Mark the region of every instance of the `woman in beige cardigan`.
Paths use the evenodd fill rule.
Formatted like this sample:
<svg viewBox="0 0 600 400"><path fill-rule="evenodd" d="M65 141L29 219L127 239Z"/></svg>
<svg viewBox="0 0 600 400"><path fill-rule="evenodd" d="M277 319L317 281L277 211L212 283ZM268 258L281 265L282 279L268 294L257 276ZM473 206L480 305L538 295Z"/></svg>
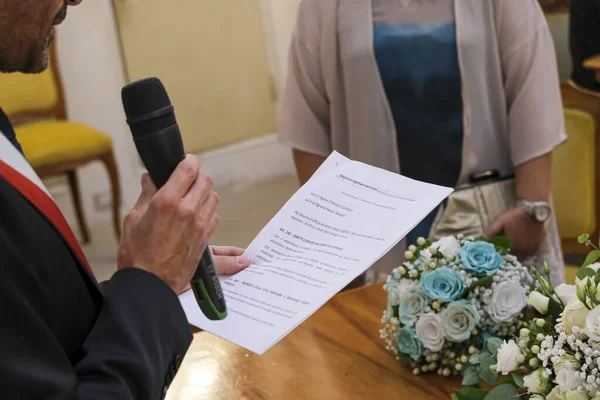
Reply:
<svg viewBox="0 0 600 400"><path fill-rule="evenodd" d="M527 202L525 207L510 210L486 231L487 236L502 234L513 239L513 252L523 261L537 255L551 263L553 282L564 281L564 266L554 216L543 222L530 211L550 202L551 153L554 148L566 139L553 43L544 17L537 0L303 0L290 52L289 74L280 127L281 141L294 149L294 156L300 180L305 183L333 149L353 159L424 181L449 186L468 183L473 174L496 169L502 176L515 175L518 198ZM367 281L380 280L402 261L403 248L401 244L369 271ZM412 242L418 236L426 236L433 220L430 216L407 237Z"/></svg>

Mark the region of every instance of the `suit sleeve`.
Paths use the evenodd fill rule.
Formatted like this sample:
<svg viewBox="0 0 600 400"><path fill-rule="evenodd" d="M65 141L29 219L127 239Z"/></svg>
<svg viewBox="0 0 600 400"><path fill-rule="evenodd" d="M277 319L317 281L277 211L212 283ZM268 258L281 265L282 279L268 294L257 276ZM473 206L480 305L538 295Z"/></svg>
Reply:
<svg viewBox="0 0 600 400"><path fill-rule="evenodd" d="M170 288L154 275L138 269L128 269L117 272L110 281L103 285L104 301L97 319L83 344L80 359L73 365L52 333L51 320L47 317L46 308L51 302L51 295L37 269L30 265L8 235L0 227L0 320L2 324L0 344L0 383L3 398L38 399L158 399L163 397L192 339L191 331L177 297Z"/></svg>

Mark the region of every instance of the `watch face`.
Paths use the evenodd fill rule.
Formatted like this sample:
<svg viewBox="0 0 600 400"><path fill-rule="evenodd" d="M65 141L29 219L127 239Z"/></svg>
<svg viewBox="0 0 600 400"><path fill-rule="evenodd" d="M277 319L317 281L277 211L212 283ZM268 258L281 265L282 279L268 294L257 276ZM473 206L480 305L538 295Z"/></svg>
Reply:
<svg viewBox="0 0 600 400"><path fill-rule="evenodd" d="M539 222L543 222L547 221L550 216L550 209L548 206L542 205L544 206L539 206L535 207L535 217Z"/></svg>

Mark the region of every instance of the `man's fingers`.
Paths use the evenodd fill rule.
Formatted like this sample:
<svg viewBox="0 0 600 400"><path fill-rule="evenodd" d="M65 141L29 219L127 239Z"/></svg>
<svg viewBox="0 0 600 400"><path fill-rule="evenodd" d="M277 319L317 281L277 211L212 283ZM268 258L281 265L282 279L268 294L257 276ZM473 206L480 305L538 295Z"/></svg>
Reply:
<svg viewBox="0 0 600 400"><path fill-rule="evenodd" d="M202 205L203 206L211 193L212 185L213 184L211 178L203 174L199 174L197 178L181 202L181 206L184 210L188 210L192 214L196 214Z"/></svg>
<svg viewBox="0 0 600 400"><path fill-rule="evenodd" d="M200 172L200 164L198 158L192 155L188 155L183 161L179 163L175 170L162 188L158 191L158 196L169 198L174 198L176 202L184 197L190 189L196 180Z"/></svg>
<svg viewBox="0 0 600 400"><path fill-rule="evenodd" d="M231 275L241 271L250 265L251 261L250 257L246 256L213 256L217 272L220 275Z"/></svg>
<svg viewBox="0 0 600 400"><path fill-rule="evenodd" d="M218 194L212 191L207 198L205 202L201 207L197 215L200 224L211 222L216 213L218 206L220 200Z"/></svg>
<svg viewBox="0 0 600 400"><path fill-rule="evenodd" d="M237 247L231 246L211 246L211 248L213 255L218 256L242 256L245 250Z"/></svg>
<svg viewBox="0 0 600 400"><path fill-rule="evenodd" d="M157 192L156 186L154 184L148 173L144 173L141 178L141 192L139 197L136 203L139 204L144 204L148 203Z"/></svg>

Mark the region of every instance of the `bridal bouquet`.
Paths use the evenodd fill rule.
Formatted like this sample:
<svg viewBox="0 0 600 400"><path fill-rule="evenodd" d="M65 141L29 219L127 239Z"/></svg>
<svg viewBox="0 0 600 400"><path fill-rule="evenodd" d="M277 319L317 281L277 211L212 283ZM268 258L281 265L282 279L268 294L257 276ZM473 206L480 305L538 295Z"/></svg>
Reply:
<svg viewBox="0 0 600 400"><path fill-rule="evenodd" d="M445 237L435 243L419 238L417 245L411 245L405 255L406 261L389 276L384 286L388 294L388 307L383 317L385 328L381 330L381 336L387 343L387 349L410 366L415 374L432 373L448 376L473 372L468 361L480 356L482 365L477 371L484 377L496 374L489 369L495 360L483 354L490 338L506 338L517 334L527 325L522 313L526 306L534 281L528 269L520 264L515 257L509 254L510 240L503 238L487 239L481 238L467 238L460 236Z"/></svg>
<svg viewBox="0 0 600 400"><path fill-rule="evenodd" d="M530 294L528 302L539 312L539 318L532 318L514 339L500 343L499 339L492 339L496 344L490 353L494 364L485 367L491 374L504 376L502 384L488 393L477 386L479 379L465 376L464 383L472 387L456 392L452 397L457 400L470 400L487 399L494 391L502 393L504 398L513 398L522 397L532 399L561 400L581 400L600 399L600 263L595 263L600 257L600 250L590 243L589 235L582 235L578 241L594 248L588 256L583 266L578 271L576 285L563 285L553 288L550 282L543 276L538 277L537 289ZM479 360L470 360L472 365L477 365Z"/></svg>

